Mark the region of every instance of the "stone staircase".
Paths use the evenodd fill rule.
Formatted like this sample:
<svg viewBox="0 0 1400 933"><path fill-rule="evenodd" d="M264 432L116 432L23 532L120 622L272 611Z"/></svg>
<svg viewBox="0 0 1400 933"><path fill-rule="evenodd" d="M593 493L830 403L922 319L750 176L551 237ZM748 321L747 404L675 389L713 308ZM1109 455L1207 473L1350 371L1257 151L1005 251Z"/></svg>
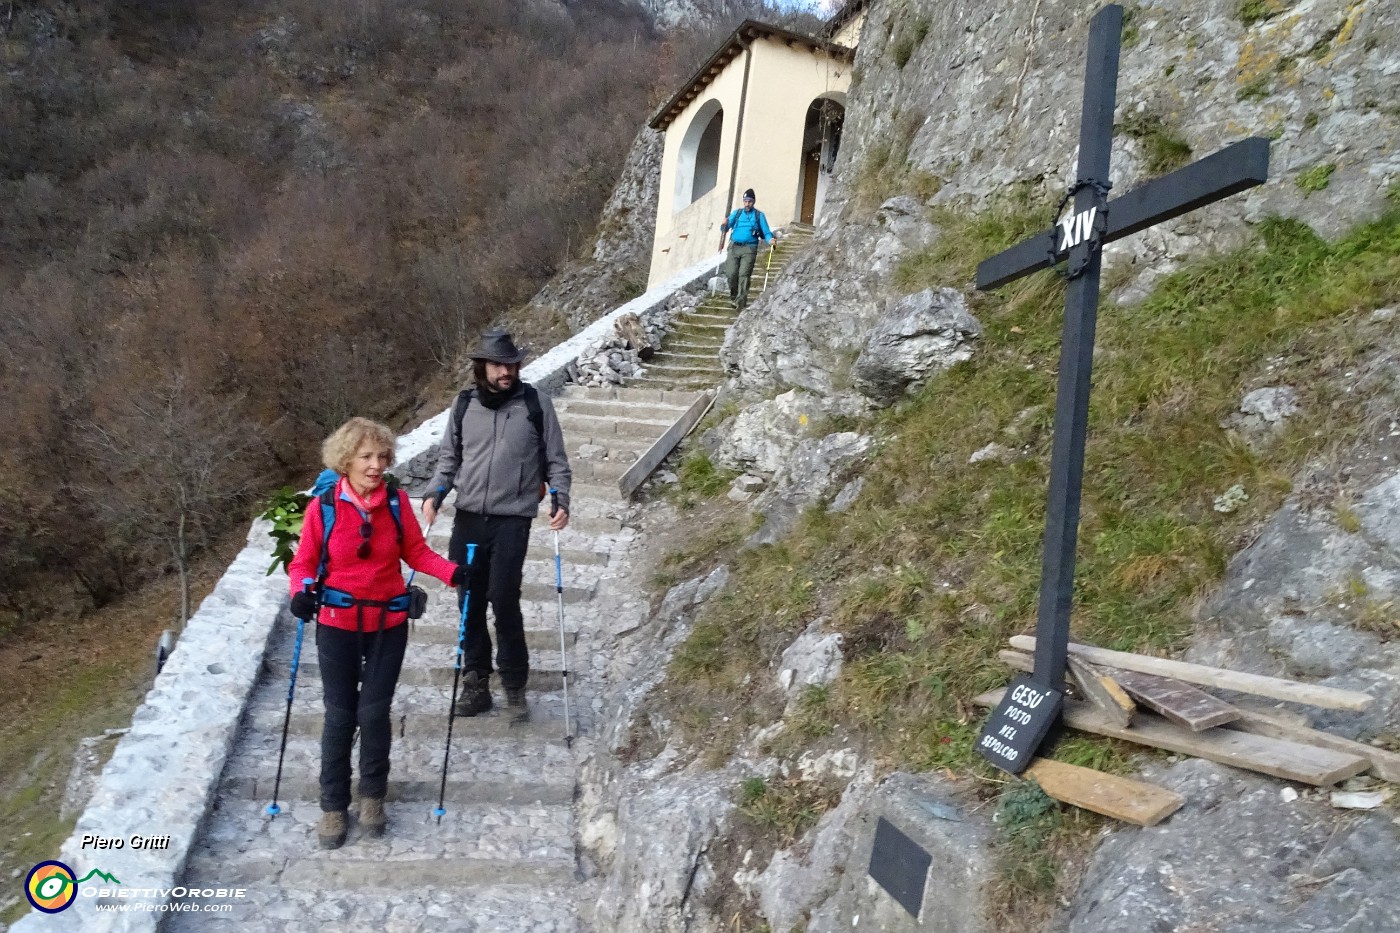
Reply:
<svg viewBox="0 0 1400 933"><path fill-rule="evenodd" d="M637 387L698 391L718 385L724 375L718 354L729 328L739 315L727 292L709 294L695 309L678 317L659 350L645 365L644 375L633 380L628 384ZM770 265L767 252L761 251L750 283L749 302L754 304L778 278L793 256L811 242L815 228L800 224L791 224L781 231Z"/></svg>
<svg viewBox="0 0 1400 933"><path fill-rule="evenodd" d="M428 613L413 625L393 709L394 739L388 801L389 831L383 839L369 839L353 820L346 846L329 852L317 848L319 745L322 703L313 632L308 629L302 649L279 799L283 812L273 820L264 811L273 790L296 623L284 612L274 629L260 678L182 882L189 886L246 888L231 913L170 915L164 930L185 931L473 931L488 933L571 933L587 929L578 909L580 874L573 807L578 767L592 748L603 662L589 650L594 634L619 623L637 625L648 611L643 596L614 581L626 569L635 534L623 525L618 479L695 400L696 395L672 390L568 387L555 402L574 471L571 524L561 535L566 643L575 740L565 745L564 699L552 534L547 527L547 502L535 524L525 567L522 605L531 657L527 720L508 713L494 677L496 708L484 715L455 720L441 824L432 814L439 795L458 622L454 596L435 580L417 579L430 593ZM445 554L453 517L450 497L427 540Z"/></svg>

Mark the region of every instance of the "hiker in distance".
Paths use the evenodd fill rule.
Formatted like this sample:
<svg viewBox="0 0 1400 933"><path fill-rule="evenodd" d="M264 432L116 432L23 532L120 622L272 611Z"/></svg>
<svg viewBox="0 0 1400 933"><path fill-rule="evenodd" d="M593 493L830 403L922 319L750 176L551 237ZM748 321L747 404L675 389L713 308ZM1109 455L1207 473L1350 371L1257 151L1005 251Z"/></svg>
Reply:
<svg viewBox="0 0 1400 933"><path fill-rule="evenodd" d="M459 611L471 588L463 644L463 689L453 712L460 716L473 716L491 709L492 643L486 620L487 602L494 612L497 644L495 660L508 707L520 714L526 713L525 689L530 669L520 604L522 576L532 522L548 489L558 490L559 510L550 519L549 528L559 532L569 521L571 473L561 430L551 399L519 379L520 365L528 352L517 348L510 334L496 329L484 334L478 348L472 353L474 386L459 393L440 445L437 469L423 504L423 516L432 523L449 489L456 489L455 516L448 557L463 564L468 542L477 545L466 586L459 587Z"/></svg>
<svg viewBox="0 0 1400 933"><path fill-rule="evenodd" d="M730 297L739 311L743 311L747 304L749 283L755 266L760 244L766 241L771 247L775 238L762 211L756 210L754 189L745 189L742 197L743 207L733 211L721 226L721 232L729 234L730 243L725 264L725 272L728 282Z"/></svg>
<svg viewBox="0 0 1400 933"><path fill-rule="evenodd" d="M390 762L391 730L390 709L406 648L411 597L402 578L401 563L453 586L463 577L458 565L433 552L427 545L405 493L386 472L393 462L396 439L389 427L357 416L336 430L322 445L324 465L340 474L333 486L308 503L298 549L289 567L293 616L303 619L317 618L316 641L325 708L321 745L320 802L323 815L316 831L321 848L338 849L347 837L351 795L351 749L357 726L360 733L359 823L370 837L383 836L387 822L384 806Z"/></svg>

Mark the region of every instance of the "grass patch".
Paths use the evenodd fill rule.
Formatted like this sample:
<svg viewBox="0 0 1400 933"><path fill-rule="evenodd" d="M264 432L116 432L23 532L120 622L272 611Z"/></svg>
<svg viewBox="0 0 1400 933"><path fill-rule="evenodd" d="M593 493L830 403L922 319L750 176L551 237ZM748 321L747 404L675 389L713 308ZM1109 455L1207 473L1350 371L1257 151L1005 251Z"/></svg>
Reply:
<svg viewBox="0 0 1400 933"><path fill-rule="evenodd" d="M682 511L690 511L700 499L712 498L726 491L740 472L717 467L704 451L696 451L682 461L677 474L679 480L669 490L672 499Z"/></svg>
<svg viewBox="0 0 1400 933"><path fill-rule="evenodd" d="M1324 190L1329 186L1331 176L1336 170L1335 164L1327 163L1314 166L1300 173L1295 180L1295 185L1301 190L1308 194Z"/></svg>
<svg viewBox="0 0 1400 933"><path fill-rule="evenodd" d="M1191 159L1192 151L1188 144L1168 127L1159 115L1148 111L1130 114L1122 123L1117 126L1116 130L1138 140L1142 145L1146 170L1154 176L1165 174L1186 164Z"/></svg>
<svg viewBox="0 0 1400 933"><path fill-rule="evenodd" d="M754 776L740 784L737 806L740 814L756 827L772 831L772 835L782 839L782 845L788 845L819 820L822 815L839 801L840 794L818 782L803 780L799 778L769 779Z"/></svg>

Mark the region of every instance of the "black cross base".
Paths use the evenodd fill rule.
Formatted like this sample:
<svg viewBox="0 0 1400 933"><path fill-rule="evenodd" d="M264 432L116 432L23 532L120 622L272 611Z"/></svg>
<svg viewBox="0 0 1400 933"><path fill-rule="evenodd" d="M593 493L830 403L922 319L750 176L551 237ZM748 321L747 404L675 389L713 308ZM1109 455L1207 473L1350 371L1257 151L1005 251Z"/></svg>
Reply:
<svg viewBox="0 0 1400 933"><path fill-rule="evenodd" d="M1253 136L1109 202L1103 198L1110 187L1110 160L1123 13L1123 7L1109 4L1093 17L1090 28L1074 204L1070 214L1050 229L980 263L975 281L979 290L994 288L1065 260L1071 268L1062 337L1038 612L1034 673L1017 682L979 735L978 751L997 767L1017 774L1025 768L1057 715L1064 685L1100 277L1102 245L1265 182L1268 172L1269 140Z"/></svg>

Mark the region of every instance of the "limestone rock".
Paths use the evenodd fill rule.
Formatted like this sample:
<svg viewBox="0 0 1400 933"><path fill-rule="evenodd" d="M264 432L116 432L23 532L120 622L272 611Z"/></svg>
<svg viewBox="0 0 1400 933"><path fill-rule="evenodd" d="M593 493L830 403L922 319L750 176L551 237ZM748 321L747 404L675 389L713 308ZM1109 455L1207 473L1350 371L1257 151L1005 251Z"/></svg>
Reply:
<svg viewBox="0 0 1400 933"><path fill-rule="evenodd" d="M855 501L859 496L865 485L865 476L860 476L847 483L836 496L828 508L828 512L839 513L846 511Z"/></svg>
<svg viewBox="0 0 1400 933"><path fill-rule="evenodd" d="M997 443L991 443L973 453L970 457L968 463L973 464L986 461L992 461L1000 463L1009 463L1017 458L1016 451Z"/></svg>
<svg viewBox="0 0 1400 933"><path fill-rule="evenodd" d="M1150 779L1182 794L1187 802L1170 820L1150 830L1117 829L1103 841L1094 854L1065 926L1069 933L1108 933L1122 929L1149 930L1217 929L1240 933L1323 931L1354 933L1400 929L1400 889L1393 883L1400 869L1400 829L1379 813L1353 813L1338 819L1325 800L1305 798L1280 806L1277 781L1197 759L1189 759Z"/></svg>
<svg viewBox="0 0 1400 933"><path fill-rule="evenodd" d="M1222 427L1240 431L1249 441L1258 441L1279 430L1287 419L1299 410L1298 392L1292 386L1272 386L1253 390L1245 395L1236 413L1222 421Z"/></svg>
<svg viewBox="0 0 1400 933"><path fill-rule="evenodd" d="M982 336L981 324L968 312L962 294L950 288L928 289L900 300L875 326L851 370L852 385L859 391L879 404L888 405L919 385L930 375L972 357L972 340Z"/></svg>
<svg viewBox="0 0 1400 933"><path fill-rule="evenodd" d="M826 685L838 676L844 660L841 650L841 637L839 633L825 631L825 619L819 618L811 623L784 652L779 663L779 686L791 697L796 697L802 687L810 685Z"/></svg>

